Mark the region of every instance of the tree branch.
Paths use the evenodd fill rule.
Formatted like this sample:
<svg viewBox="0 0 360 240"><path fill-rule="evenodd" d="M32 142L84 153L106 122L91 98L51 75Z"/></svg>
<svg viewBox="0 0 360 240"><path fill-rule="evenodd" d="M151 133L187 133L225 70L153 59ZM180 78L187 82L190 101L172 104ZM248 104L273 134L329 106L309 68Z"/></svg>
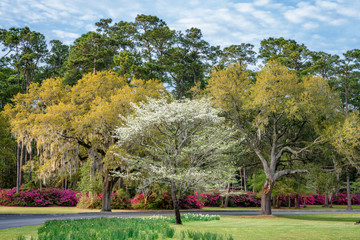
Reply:
<svg viewBox="0 0 360 240"><path fill-rule="evenodd" d="M274 177L273 181L275 181L282 176L291 174L300 173L308 173L308 171L306 170L282 170L278 172L274 175Z"/></svg>

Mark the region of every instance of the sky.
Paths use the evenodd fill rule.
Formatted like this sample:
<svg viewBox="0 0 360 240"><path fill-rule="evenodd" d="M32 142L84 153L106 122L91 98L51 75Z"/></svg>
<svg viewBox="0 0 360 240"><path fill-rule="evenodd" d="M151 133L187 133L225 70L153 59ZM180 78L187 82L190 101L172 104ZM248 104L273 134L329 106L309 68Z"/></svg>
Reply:
<svg viewBox="0 0 360 240"><path fill-rule="evenodd" d="M183 31L192 27L200 28L205 40L214 45L219 45L223 48L232 44L251 43L258 49L261 40L271 37L282 37L295 40L306 45L312 51L323 51L334 54L340 54L352 49L360 48L360 0L306 0L302 1L288 0L183 0L97 0L0 0L0 28L21 27L29 26L31 30L39 32L45 35L48 41L57 39L69 44L86 32L95 30L95 23L102 18L112 18L114 22L123 21L133 21L138 14L154 15L165 21L171 29Z"/></svg>

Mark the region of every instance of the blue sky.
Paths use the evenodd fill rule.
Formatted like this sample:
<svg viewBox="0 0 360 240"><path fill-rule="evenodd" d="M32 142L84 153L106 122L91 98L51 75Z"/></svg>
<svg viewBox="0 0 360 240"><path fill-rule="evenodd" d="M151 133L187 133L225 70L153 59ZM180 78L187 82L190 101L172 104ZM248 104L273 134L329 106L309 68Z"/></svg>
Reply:
<svg viewBox="0 0 360 240"><path fill-rule="evenodd" d="M340 54L348 50L360 47L360 0L306 0L302 1L288 0L254 0L250 1L228 0L141 0L104 0L100 1L96 0L0 0L0 28L21 27L28 26L33 30L43 33L48 40L57 39L69 44L82 34L95 29L94 23L101 18L111 18L116 22L121 20L133 22L137 14L155 15L164 20L170 28L177 30L184 30L194 26L201 29L205 39L213 45L228 46L232 44L250 43L258 47L261 40L270 37L283 37L287 39L294 39L299 43L303 43L311 50Z"/></svg>

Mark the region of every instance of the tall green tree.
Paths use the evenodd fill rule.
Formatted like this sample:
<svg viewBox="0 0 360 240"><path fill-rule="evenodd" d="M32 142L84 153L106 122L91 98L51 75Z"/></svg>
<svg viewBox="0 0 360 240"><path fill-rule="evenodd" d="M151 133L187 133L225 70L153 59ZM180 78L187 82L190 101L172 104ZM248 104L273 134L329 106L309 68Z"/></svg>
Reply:
<svg viewBox="0 0 360 240"><path fill-rule="evenodd" d="M74 85L82 76L90 72L94 73L94 74L98 71L106 70L110 70L113 65L113 57L115 53L115 49L111 45L108 39L106 36L96 32L89 32L82 35L80 38L76 39L74 45L70 47L69 55L66 64L67 71L65 75L65 82L70 85Z"/></svg>
<svg viewBox="0 0 360 240"><path fill-rule="evenodd" d="M257 52L253 51L254 45L250 44L241 43L240 45L232 45L223 49L221 56L220 66L227 67L232 64L234 64L238 63L241 65L248 65L255 64L256 62L256 53Z"/></svg>
<svg viewBox="0 0 360 240"><path fill-rule="evenodd" d="M0 188L9 188L13 187L16 181L16 143L15 139L11 136L11 132L9 131L10 125L8 120L1 111L0 114Z"/></svg>
<svg viewBox="0 0 360 240"><path fill-rule="evenodd" d="M35 31L31 31L27 26L23 28L11 28L8 30L4 29L0 29L0 40L4 48L3 50L7 53L2 57L7 64L14 69L17 73L18 86L25 91L27 91L30 84L36 77L39 66L43 61L48 51L47 46L44 35Z"/></svg>
<svg viewBox="0 0 360 240"><path fill-rule="evenodd" d="M45 72L46 78L63 77L65 73L65 66L64 66L67 60L69 53L69 47L58 40L51 40L50 43L51 48L48 54L45 59L45 61L47 65L45 66L43 71Z"/></svg>
<svg viewBox="0 0 360 240"><path fill-rule="evenodd" d="M285 160L284 155L289 154L297 158L301 157L312 145L319 143L323 124L337 114L336 108L338 103L326 80L319 77L308 77L300 81L294 72L279 63L270 61L257 75L255 84L249 79L249 75L241 65L236 65L224 70L214 72L209 82L207 91L218 106L222 108L229 121L235 125L239 133L239 138L244 138L244 142L262 164L266 177L262 190L261 213L265 215L271 214L271 195L274 184L280 177L289 174L307 172L301 169L279 169L279 162ZM314 134L307 134L310 129Z"/></svg>
<svg viewBox="0 0 360 240"><path fill-rule="evenodd" d="M274 38L270 37L261 41L261 46L259 50L259 58L264 60L265 63L271 60L275 60L280 63L297 72L297 74L302 75L303 71L307 69L310 58L310 52L307 47L303 44L298 44L295 40L285 39L282 37L278 38Z"/></svg>

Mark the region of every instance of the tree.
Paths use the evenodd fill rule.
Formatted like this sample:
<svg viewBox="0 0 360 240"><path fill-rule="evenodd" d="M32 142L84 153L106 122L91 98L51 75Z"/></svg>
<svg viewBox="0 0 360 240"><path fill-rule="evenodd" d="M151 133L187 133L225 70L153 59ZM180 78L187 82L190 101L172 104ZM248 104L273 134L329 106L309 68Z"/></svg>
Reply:
<svg viewBox="0 0 360 240"><path fill-rule="evenodd" d="M343 106L345 116L351 111L354 109L360 109L360 84L359 80L360 76L360 49L354 49L350 50L343 54L343 58L340 59L336 68L337 76L333 81L334 88L339 91Z"/></svg>
<svg viewBox="0 0 360 240"><path fill-rule="evenodd" d="M23 28L11 28L8 30L4 29L0 29L0 41L5 48L3 50L7 52L2 58L17 72L18 86L25 91L27 91L29 86L34 79L40 63L43 61L47 53L47 47L44 35L35 31L31 31L27 26Z"/></svg>
<svg viewBox="0 0 360 240"><path fill-rule="evenodd" d="M271 215L271 194L274 183L283 175L307 172L300 169L278 169L279 161L294 161L293 158L284 158L285 153L292 155L297 159L313 145L320 142L322 125L336 113L337 101L326 81L319 77L309 77L299 81L295 73L291 71L286 67L276 62L270 61L257 75L256 82L252 83L247 72L239 65L235 65L226 70L213 72L206 91L213 99L217 106L223 109L228 120L234 124L239 133L239 138L244 138L247 146L261 163L266 176L262 191L261 214Z"/></svg>
<svg viewBox="0 0 360 240"><path fill-rule="evenodd" d="M204 40L200 29L194 28L190 28L185 31L185 34L178 32L175 46L168 51L168 57L166 58L167 70L169 77L168 83L174 88L173 92L178 100L184 97L189 96L188 91L195 85L203 87L206 85L206 80L212 66L216 60L219 51L218 47L214 47Z"/></svg>
<svg viewBox="0 0 360 240"><path fill-rule="evenodd" d="M117 76L114 72L106 72L89 73L79 80L77 84L71 87L64 84L62 78L50 79L45 80L42 85L36 84L31 85L28 93L15 96L13 105L6 105L5 112L9 117L12 131L18 142L28 150L32 147L31 143L35 141L40 155L39 160L40 164L37 176L46 183L59 170L67 171L70 176L85 160L92 162L91 169L92 174L100 173L103 178L103 211L110 211L110 200L112 188L116 179L109 174L114 167L114 163L118 160L111 154L111 148L114 144L113 131L114 126L120 125L121 121L118 117L119 114L126 115L132 112L129 103L145 100L146 96L157 98L165 88L158 82L133 79L130 85L125 78Z"/></svg>
<svg viewBox="0 0 360 240"><path fill-rule="evenodd" d="M228 146L229 130L222 126L224 119L218 116L220 112L212 106L207 99L195 100L179 100L171 102L164 98L159 100L149 99L147 103L133 104L134 114L124 118L124 125L116 129L116 134L119 158L123 158L131 167L139 170L142 174L143 185L150 185L155 182L162 182L171 186L171 195L175 212L176 224L181 224L179 205L179 200L185 190L207 185L213 180L218 181L220 176L225 176L228 170L226 161L224 161L223 154Z"/></svg>
<svg viewBox="0 0 360 240"><path fill-rule="evenodd" d="M16 151L16 141L12 138L11 133L9 130L9 122L7 118L0 112L0 188L8 188L13 187L14 183L16 180L16 157L15 153Z"/></svg>
<svg viewBox="0 0 360 240"><path fill-rule="evenodd" d="M256 62L256 54L253 50L254 46L250 44L241 43L240 45L232 45L223 49L220 64L221 66L228 67L229 65L239 63L240 65L244 65L255 64Z"/></svg>
<svg viewBox="0 0 360 240"><path fill-rule="evenodd" d="M113 57L115 53L115 49L111 45L107 37L99 33L93 32L89 32L82 35L80 38L76 39L74 45L70 47L69 55L66 64L67 71L65 77L65 82L70 85L74 85L84 74L91 72L95 74L97 71L110 70L113 63Z"/></svg>
<svg viewBox="0 0 360 240"><path fill-rule="evenodd" d="M285 39L281 37L279 38L274 38L270 37L261 41L261 46L259 50L259 58L263 59L265 63L269 61L274 60L297 72L298 75L302 75L304 70L306 70L309 64L310 52L304 44L298 44L295 40Z"/></svg>
<svg viewBox="0 0 360 240"><path fill-rule="evenodd" d="M49 52L49 53L45 59L46 64L48 65L45 67L45 73L46 71L47 78L62 77L64 76L64 70L65 72L64 66L68 57L69 53L69 47L58 40L53 40L51 41L50 42L51 48Z"/></svg>

